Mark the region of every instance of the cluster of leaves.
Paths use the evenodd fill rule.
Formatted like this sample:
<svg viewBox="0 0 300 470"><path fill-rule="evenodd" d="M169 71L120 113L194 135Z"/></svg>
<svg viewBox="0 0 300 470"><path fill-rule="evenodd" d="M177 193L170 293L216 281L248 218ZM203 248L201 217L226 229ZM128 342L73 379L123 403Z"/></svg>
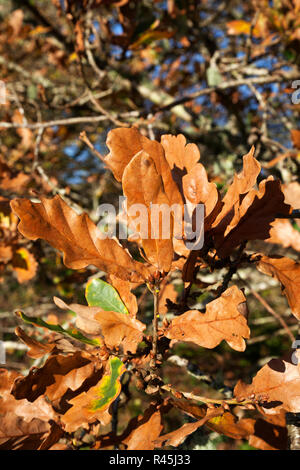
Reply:
<svg viewBox="0 0 300 470"><path fill-rule="evenodd" d="M135 240L126 247L115 238L106 238L86 213L78 214L58 195L53 198L40 197L40 202L18 197L10 202L12 210L20 219L18 231L29 240L43 239L63 254L64 264L71 269L80 270L92 265L107 274L107 280L93 279L87 285L85 293L86 305L68 304L58 298L53 299L59 308L75 313L75 327L70 329L18 311L18 315L24 322L52 331L48 343L42 343L30 337L19 326L15 332L29 348L28 355L36 359L46 356L41 367L32 367L26 376L2 369L0 412L0 448L18 449L27 448L40 449L59 448L61 437L73 433L80 427L89 431L93 436L92 448L150 449L179 445L202 425L234 439L248 439L251 446L266 449L285 449L287 437L285 414L299 412L300 398L298 353L292 350L287 357L271 360L260 369L250 384L237 382L231 398L208 398L177 390L172 384L166 384L160 371L177 343L192 343L196 346L211 349L225 341L234 351L243 352L250 334L246 296L236 284L229 285L233 274L243 265L255 266L260 272L279 280L293 315L300 321L300 301L299 294L300 268L298 263L288 257L272 257L260 252L246 251L247 241L264 240L270 243L282 235L281 219L290 217L294 208L285 187L271 176L257 183L262 168L254 156L254 147L243 158L243 168L233 179L224 196L208 177L196 144L187 144L183 135L163 135L160 142L149 139L134 127L128 129L118 128L109 132L107 139L109 153L102 160L122 185L123 193L127 198L127 210L135 203L142 203L148 210L147 218L151 226L150 208L152 203L188 205L194 211L198 203L205 206L204 245L200 250L189 251L175 232L171 231L169 238L151 237L151 227L146 238L136 225ZM131 419L120 435L115 428L107 434L103 431L115 412L126 375L133 380L137 389L150 396L151 402L141 417ZM139 311L136 295L131 291L144 284L153 296L153 313L152 332ZM174 408L194 418L192 422L165 433L164 422L166 414ZM202 310L189 308L191 288L199 286L215 296ZM209 284L201 283L199 275L206 270L217 272L222 269L228 270L222 281ZM180 276L184 287L181 301L171 286L174 273ZM238 418L238 409L253 413L253 417ZM293 243L299 233L291 225ZM163 314L174 311L171 320Z"/></svg>

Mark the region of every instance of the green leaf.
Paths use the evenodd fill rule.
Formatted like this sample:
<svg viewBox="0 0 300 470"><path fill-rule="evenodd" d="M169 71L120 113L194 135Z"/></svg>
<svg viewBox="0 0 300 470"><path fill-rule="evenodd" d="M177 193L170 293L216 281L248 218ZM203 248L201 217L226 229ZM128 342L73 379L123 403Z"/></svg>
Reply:
<svg viewBox="0 0 300 470"><path fill-rule="evenodd" d="M129 313L125 305L121 299L116 289L112 286L106 282L100 279L94 279L87 283L85 294L88 305L91 306L102 307L100 308L106 311L112 311L120 313L129 314Z"/></svg>
<svg viewBox="0 0 300 470"><path fill-rule="evenodd" d="M63 335L71 337L83 343L93 346L97 346L97 347L102 345L102 341L96 338L92 339L85 337L81 332L74 328L70 329L63 329L60 325L50 324L46 322L42 319L38 317L27 317L24 313L19 311L15 313L19 316L24 322L40 327L46 328L52 331L54 331Z"/></svg>
<svg viewBox="0 0 300 470"><path fill-rule="evenodd" d="M119 395L121 390L121 386L120 379L125 370L125 367L122 361L118 357L114 357L109 359L110 373L106 375L100 380L99 384L92 388L93 396L97 396L90 401L89 411L98 412L107 409L110 405Z"/></svg>

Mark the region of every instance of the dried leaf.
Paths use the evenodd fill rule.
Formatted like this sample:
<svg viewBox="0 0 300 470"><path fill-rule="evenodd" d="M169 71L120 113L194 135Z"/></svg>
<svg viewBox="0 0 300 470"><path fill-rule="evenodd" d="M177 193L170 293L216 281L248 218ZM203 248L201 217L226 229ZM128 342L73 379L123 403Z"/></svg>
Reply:
<svg viewBox="0 0 300 470"><path fill-rule="evenodd" d="M300 130L294 129L292 129L291 132L291 139L295 148L300 149Z"/></svg>
<svg viewBox="0 0 300 470"><path fill-rule="evenodd" d="M215 348L223 339L234 349L238 351L244 351L246 346L244 338L249 338L250 334L246 319L240 312L239 306L246 301L243 292L234 285L225 291L219 298L207 304L205 315L196 310L187 311L173 320L165 333L168 338L179 341L192 342L206 348Z"/></svg>
<svg viewBox="0 0 300 470"><path fill-rule="evenodd" d="M97 385L92 387L86 392L84 392L69 401L72 406L61 418L67 432L74 432L79 426L88 427L88 424L98 420L101 424L105 425L109 423L111 419L109 411L110 406L115 399L117 398L121 391L121 386L120 379L125 370L125 367L122 361L116 357L112 357L109 361L109 366L108 370Z"/></svg>
<svg viewBox="0 0 300 470"><path fill-rule="evenodd" d="M137 420L141 422L136 427L123 442L127 445L127 450L152 450L156 447L154 443L160 434L163 428L162 421L161 411L152 406L151 406L145 411L144 416L140 416Z"/></svg>
<svg viewBox="0 0 300 470"><path fill-rule="evenodd" d="M49 354L54 348L56 344L44 344L28 336L22 328L18 327L15 330L15 334L29 347L29 351L27 353L28 356L32 358L39 358L45 355L45 354Z"/></svg>
<svg viewBox="0 0 300 470"><path fill-rule="evenodd" d="M74 328L65 329L59 325L54 324L50 324L46 322L42 319L38 317L30 317L19 311L20 312L16 312L17 316L18 316L26 323L35 325L44 328L48 329L55 332L75 339L85 344L98 347L102 345L102 341L98 338L88 338L84 336L81 332Z"/></svg>
<svg viewBox="0 0 300 470"><path fill-rule="evenodd" d="M294 210L300 209L300 183L299 183L295 181L284 185L282 185L282 190L285 196L285 202L290 205L291 205Z"/></svg>
<svg viewBox="0 0 300 470"><path fill-rule="evenodd" d="M127 211L130 211L133 205L141 205L147 209L144 214L139 213L135 216L129 214L130 220L142 222L137 230L142 240L142 246L149 261L161 271L168 272L171 266L173 258L173 243L172 245L173 231L172 222L170 219L169 237L164 236L162 228L162 220L153 224L151 219L150 210L153 204L160 205L164 204L166 208L170 208L171 204L164 189L162 178L156 167L154 160L145 152L141 151L134 157L126 167L123 174L122 183L124 195L127 197ZM163 214L163 221L167 220ZM139 184L142 180L143 184Z"/></svg>
<svg viewBox="0 0 300 470"><path fill-rule="evenodd" d="M18 248L14 253L12 261L12 266L17 276L18 283L25 283L32 279L36 275L37 267L38 269L38 264L33 254L29 252L26 248Z"/></svg>
<svg viewBox="0 0 300 470"><path fill-rule="evenodd" d="M255 265L259 271L270 276L277 278L281 284L283 292L286 296L292 312L299 321L300 319L300 298L299 294L300 284L300 264L289 258L283 257L268 257L262 254L260 258Z"/></svg>
<svg viewBox="0 0 300 470"><path fill-rule="evenodd" d="M283 409L289 412L298 412L300 408L300 376L299 353L295 352L282 359L272 359L266 365L261 368L254 378L251 384L245 384L241 381L238 382L234 390L234 394L237 398L237 400L248 399L258 400L263 409L266 414L277 414Z"/></svg>
<svg viewBox="0 0 300 470"><path fill-rule="evenodd" d="M243 156L243 167L241 172L234 175L234 179L232 183L229 187L222 201L222 208L215 221L213 227L218 227L219 230L225 228L231 220L234 214L234 208L237 204L239 205L242 196L250 191L255 184L261 169L259 162L254 157L254 147L251 147L249 153Z"/></svg>
<svg viewBox="0 0 300 470"><path fill-rule="evenodd" d="M5 369L0 369L0 450L7 450L28 449L32 450L38 448L45 434L50 428L48 421L55 418L55 413L50 404L45 401L44 397L39 397L34 404L25 399L18 400L10 393L14 382L18 378L22 378L22 375Z"/></svg>
<svg viewBox="0 0 300 470"><path fill-rule="evenodd" d="M129 281L125 281L113 275L109 275L108 279L118 292L121 298L128 310L131 316L136 317L138 310L137 297L130 291L139 285L139 283L130 283Z"/></svg>
<svg viewBox="0 0 300 470"><path fill-rule="evenodd" d="M45 394L51 401L61 398L69 389L74 391L80 388L84 381L95 373L96 367L96 363L86 354L80 351L65 356L61 355L54 355L48 358L43 366L38 369L34 367L30 370L29 374L25 377L17 378L13 386L12 391L13 396L18 400L25 398L31 402L35 401L38 397ZM102 365L97 363L98 368Z"/></svg>
<svg viewBox="0 0 300 470"><path fill-rule="evenodd" d="M184 135L180 134L176 136L170 135L163 135L161 138L161 143L164 150L166 159L173 173L175 171L181 170L182 176L187 173L191 171L198 162L200 158L199 148L194 144L186 144L186 140Z"/></svg>
<svg viewBox="0 0 300 470"><path fill-rule="evenodd" d="M205 229L208 230L216 215L216 211L220 209L221 203L219 197L219 193L214 182L209 183L208 180L205 168L202 164L198 163L182 178L183 192L186 198L195 205L200 204L204 204L205 208Z"/></svg>
<svg viewBox="0 0 300 470"><path fill-rule="evenodd" d="M101 232L86 214L77 215L58 195L51 199L41 198L41 203L35 203L25 199L16 199L11 202L11 208L21 219L18 229L24 236L32 240L40 238L44 239L53 246L64 253L64 264L73 269L81 269L92 264L100 269L126 280L136 280L146 279L148 272L146 266L132 259L130 255L116 240L104 238Z"/></svg>
<svg viewBox="0 0 300 470"><path fill-rule="evenodd" d="M280 244L286 248L290 247L297 251L300 251L300 233L298 230L294 229L292 225L289 220L281 219L276 219L271 225L270 235L269 239L264 240L269 243Z"/></svg>
<svg viewBox="0 0 300 470"><path fill-rule="evenodd" d="M92 307L76 304L72 304L68 305L61 300L55 297L54 300L57 306L61 308L74 311L77 315L76 325L82 330L91 334L101 334L103 337L106 345L110 348L122 346L125 352L130 351L135 353L138 345L143 339L143 332L146 327L144 324L127 314L116 312L103 310L98 307Z"/></svg>
<svg viewBox="0 0 300 470"><path fill-rule="evenodd" d="M241 203L236 204L233 211L230 212L230 221L228 218L229 213L225 218L227 222L224 226L224 218L220 225L215 227L213 234L215 243L219 256L224 257L228 256L232 251L236 247L246 240L264 240L269 238L271 224L279 214L287 215L290 211L290 206L284 203L284 198L279 181L275 181L271 175L267 180L264 180L260 183L258 191L254 189L250 190L244 197Z"/></svg>
<svg viewBox="0 0 300 470"><path fill-rule="evenodd" d="M199 427L203 426L207 421L214 417L222 415L224 411L223 408L208 408L204 417L200 420L196 422L192 423L187 423L178 429L167 434L161 436L154 441L155 446L159 448L159 447L170 446L176 447L184 442L187 436L191 434L196 431Z"/></svg>

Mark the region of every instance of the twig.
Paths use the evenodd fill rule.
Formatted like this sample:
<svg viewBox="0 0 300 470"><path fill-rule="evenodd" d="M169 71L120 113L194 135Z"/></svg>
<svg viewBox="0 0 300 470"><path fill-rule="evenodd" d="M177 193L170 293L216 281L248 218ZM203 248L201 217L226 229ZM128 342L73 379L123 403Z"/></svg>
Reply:
<svg viewBox="0 0 300 470"><path fill-rule="evenodd" d="M73 125L83 123L95 123L107 120L107 116L102 115L100 116L91 116L75 117L63 119L53 120L45 122L33 123L22 124L20 123L0 122L0 128L4 128L8 129L13 128L26 128L34 130L35 129L45 128L52 127L60 125Z"/></svg>
<svg viewBox="0 0 300 470"><path fill-rule="evenodd" d="M157 344L158 336L157 331L158 327L159 309L158 310L159 302L159 288L155 287L153 291L152 290L154 302L153 315L153 332L152 353L152 358L150 364L151 368L154 369L156 368L157 354Z"/></svg>
<svg viewBox="0 0 300 470"><path fill-rule="evenodd" d="M79 136L79 139L87 145L92 152L93 153L103 162L105 163L105 158L94 146L87 136L86 132L84 131L82 131Z"/></svg>
<svg viewBox="0 0 300 470"><path fill-rule="evenodd" d="M236 80L231 80L220 83L218 86L205 88L198 91L194 93L189 94L182 97L174 100L168 104L160 107L151 111L153 114L166 111L178 105L186 103L194 100L204 95L208 95L215 91L222 90L230 88L234 88L243 85L257 84L258 85L273 83L279 83L292 80L299 78L299 71L293 71L291 72L287 72L279 75L263 76L252 78L244 78Z"/></svg>
<svg viewBox="0 0 300 470"><path fill-rule="evenodd" d="M241 405L254 404L252 400L249 400L239 401L236 399L218 399L201 396L194 395L193 393L187 392L178 391L169 385L162 385L161 389L169 392L177 398L181 396L182 397L204 403L209 404L217 404L221 405L225 404L230 405Z"/></svg>

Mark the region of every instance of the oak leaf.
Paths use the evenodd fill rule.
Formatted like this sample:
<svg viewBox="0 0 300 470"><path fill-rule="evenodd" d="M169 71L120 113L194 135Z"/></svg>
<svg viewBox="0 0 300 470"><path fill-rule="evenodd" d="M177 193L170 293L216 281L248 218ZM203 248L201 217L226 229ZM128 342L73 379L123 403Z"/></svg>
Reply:
<svg viewBox="0 0 300 470"><path fill-rule="evenodd" d="M300 232L293 227L289 220L283 219L276 219L271 225L270 235L269 239L264 240L269 243L280 244L286 248L290 247L297 251L300 251Z"/></svg>
<svg viewBox="0 0 300 470"><path fill-rule="evenodd" d="M118 181L122 181L124 171L126 167L132 159L138 152L143 151L149 155L154 160L157 173L161 176L164 189L171 203L182 203L182 199L175 182L174 181L171 174L171 170L166 159L163 147L159 142L151 140L144 136L135 128L119 128L109 131L106 143L111 152L105 157L105 162L112 171L115 177ZM142 183L139 180L139 185Z"/></svg>
<svg viewBox="0 0 300 470"><path fill-rule="evenodd" d="M77 315L76 326L81 329L86 333L96 335L101 334L103 337L106 345L110 348L122 346L125 352L130 351L135 353L138 345L143 340L143 332L146 326L141 322L127 314L111 311L107 311L95 306L91 307L77 304L72 304L68 305L61 300L55 297L54 300L57 306L64 309L74 311Z"/></svg>
<svg viewBox="0 0 300 470"><path fill-rule="evenodd" d="M241 307L246 301L245 297L242 291L237 288L237 286L232 286L225 291L219 298L207 304L205 313L203 314L197 310L192 310L188 311L174 319L164 334L170 339L179 341L192 342L200 346L208 348L215 348L223 339L234 349L238 351L244 351L246 346L244 338L249 338L250 334L246 319L240 311Z"/></svg>
<svg viewBox="0 0 300 470"><path fill-rule="evenodd" d="M100 380L98 384L92 387L86 392L81 393L69 401L72 406L61 418L67 432L72 432L81 426L87 428L89 424L98 421L102 424L105 425L109 423L111 419L111 415L109 412L110 406L115 399L117 398L121 391L121 385L120 380L122 375L125 371L125 367L122 361L116 357L112 357L109 361L105 373Z"/></svg>
<svg viewBox="0 0 300 470"><path fill-rule="evenodd" d="M187 436L194 432L212 418L223 414L224 410L220 407L221 408L208 408L204 417L200 420L193 423L187 423L182 426L174 431L167 434L161 436L154 441L155 446L159 448L159 447L170 446L176 447L184 442Z"/></svg>
<svg viewBox="0 0 300 470"><path fill-rule="evenodd" d="M285 215L289 214L290 210L290 206L284 203L284 198L279 181L275 181L271 175L267 180L263 180L259 185L258 190L252 189L244 196L241 202L236 204L230 214L230 220L225 216L226 224L224 225L224 218L221 222L221 224L213 229L213 235L218 254L222 257L228 256L234 248L238 246L243 242L249 240L264 240L269 238L271 224L276 218L279 213Z"/></svg>
<svg viewBox="0 0 300 470"><path fill-rule="evenodd" d="M52 401L56 400L62 397L69 389L73 391L79 389L85 380L94 374L97 369L102 366L91 359L87 353L79 351L65 356L60 354L54 355L48 358L43 366L37 369L33 367L27 376L18 378L15 381L11 392L17 400L25 398L29 401L34 402L40 395L46 395Z"/></svg>
<svg viewBox="0 0 300 470"><path fill-rule="evenodd" d="M300 375L299 354L296 350L293 354L289 354L285 357L280 359L272 359L266 365L262 367L253 379L251 384L246 384L239 380L234 390L234 394L238 400L248 399L257 400L260 404L266 414L277 414L283 410L290 412L298 412L300 408Z"/></svg>
<svg viewBox="0 0 300 470"><path fill-rule="evenodd" d="M63 252L65 265L73 269L81 269L92 264L100 269L126 280L140 280L145 278L148 274L146 266L132 259L129 253L114 239L103 238L102 234L86 213L79 215L72 209L58 195L51 199L41 198L41 203L35 203L25 199L16 199L11 202L11 207L21 220L18 227L19 231L26 237L32 240L40 238L45 240L57 249Z"/></svg>
<svg viewBox="0 0 300 470"><path fill-rule="evenodd" d="M292 312L299 321L300 319L300 297L299 293L300 285L300 264L292 259L284 257L268 257L264 255L261 255L259 260L256 262L256 266L259 271L263 273L278 279L281 284L283 293L285 294Z"/></svg>
<svg viewBox="0 0 300 470"><path fill-rule="evenodd" d="M153 204L158 205L164 205L165 208L170 208L171 203L164 189L163 181L161 175L157 170L154 160L146 152L141 151L134 157L126 167L124 171L122 180L123 192L127 199L127 212L130 213L131 208L135 205L141 205L147 209L143 215L138 210L138 215L129 215L130 220L135 222L139 234L142 241L142 245L148 260L161 271L169 272L173 258L173 246L172 242L173 234L173 219L170 218L170 223L168 228L169 234L164 235L162 225L167 219L162 215L163 219L153 223L154 222L151 216Z"/></svg>
<svg viewBox="0 0 300 470"><path fill-rule="evenodd" d="M122 442L127 446L127 450L154 450L155 446L154 442L159 436L163 428L162 421L162 415L161 410L152 405L145 411L144 416L140 416L134 420L135 422L135 426L133 430Z"/></svg>

